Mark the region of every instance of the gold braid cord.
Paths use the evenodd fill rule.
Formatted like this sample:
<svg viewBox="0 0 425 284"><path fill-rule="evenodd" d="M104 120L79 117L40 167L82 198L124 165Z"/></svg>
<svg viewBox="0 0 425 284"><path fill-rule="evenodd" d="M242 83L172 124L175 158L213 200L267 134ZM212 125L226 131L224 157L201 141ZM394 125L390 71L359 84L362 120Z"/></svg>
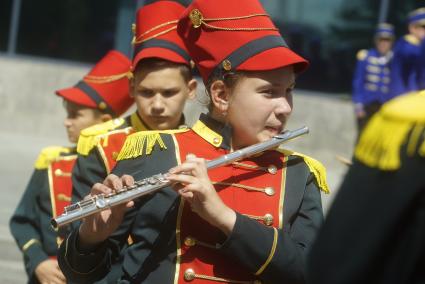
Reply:
<svg viewBox="0 0 425 284"><path fill-rule="evenodd" d="M91 83L102 84L111 82L119 80L126 77L126 78L130 79L134 76L133 75L131 71L130 71L123 73L114 75L104 76L98 76L88 75L84 77L84 81L87 82Z"/></svg>
<svg viewBox="0 0 425 284"><path fill-rule="evenodd" d="M269 17L269 15L260 13L243 16L232 17L214 18L204 18L202 14L198 9L195 9L190 12L189 17L194 27L195 28L199 28L202 24L211 29L229 31L264 31L268 30L273 31L278 31L278 29L274 27L273 28L269 27L244 27L236 28L238 27L233 28L221 27L209 24L206 22L219 21L224 21L235 20L246 19L256 17Z"/></svg>
<svg viewBox="0 0 425 284"><path fill-rule="evenodd" d="M136 38L135 36L133 37L132 42L133 45L142 43L149 40L157 37L167 33L173 30L176 30L177 28L177 24L178 20L173 20L161 24L150 29L142 34ZM173 23L173 26L165 30L151 36L147 38L143 39L142 38L148 34L156 30L169 25L172 25ZM133 33L135 33L135 29L133 26Z"/></svg>

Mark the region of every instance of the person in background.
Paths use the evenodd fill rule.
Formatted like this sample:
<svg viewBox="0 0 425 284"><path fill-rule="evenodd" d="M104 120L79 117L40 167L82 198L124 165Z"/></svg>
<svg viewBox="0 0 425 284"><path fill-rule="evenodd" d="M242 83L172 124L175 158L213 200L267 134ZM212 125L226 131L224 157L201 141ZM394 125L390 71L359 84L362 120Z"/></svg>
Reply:
<svg viewBox="0 0 425 284"><path fill-rule="evenodd" d="M245 0L242 6L240 0L194 0L179 18L178 30L203 79L211 99L210 112L201 116L192 128L172 133L150 132L152 144L148 152L144 143L146 134L140 132L129 135L118 157L118 163L103 185L99 183L93 186L91 194L110 193L137 180L161 173L169 173L168 179L182 186L165 188L155 193L84 219L79 228L74 230L62 244L59 255L59 265L70 280L80 283L89 283L102 277L109 272L111 261L131 234L134 243L126 249L122 269L121 283L303 283L305 279L304 267L305 256L323 219L320 190L328 191L323 165L307 156L289 151L274 149L207 172L205 161L220 157L233 151L267 140L284 130L292 110L292 96L296 75L307 68L307 62L288 47L258 0Z"/></svg>
<svg viewBox="0 0 425 284"><path fill-rule="evenodd" d="M77 155L74 147L62 147L52 146L42 150L35 164L35 169L22 197L15 211L10 220L10 230L19 248L22 252L29 283L66 283L65 278L59 268L56 258L58 247L67 234L67 230L63 228L56 232L50 225L51 218L61 214L66 206L70 204L72 191L71 174ZM56 91L57 95L63 98L63 102L67 116L64 122L69 142L76 144L81 130L95 124L101 123L122 114L130 107L133 102L129 95L128 79L131 73L130 68L131 62L126 56L117 51L111 51L104 56L82 80L70 89Z"/></svg>
<svg viewBox="0 0 425 284"><path fill-rule="evenodd" d="M390 79L390 70L389 66L393 55L392 50L392 46L395 38L393 26L387 23L382 23L377 26L374 38L375 48L367 50L360 50L357 54L357 62L352 84L353 91L352 98L354 105L355 113L357 120L358 130L359 134L367 122L374 113L379 110L380 106L388 98Z"/></svg>
<svg viewBox="0 0 425 284"><path fill-rule="evenodd" d="M408 15L408 29L409 33L398 40L394 47L394 57L390 66L391 74L390 95L388 99L413 91L419 90L418 81L418 69L417 65L420 60L420 47L421 41L425 39L425 7L414 10Z"/></svg>
<svg viewBox="0 0 425 284"><path fill-rule="evenodd" d="M349 170L335 199L328 213L324 224L312 248L308 262L308 284L355 284L360 283L369 284L392 284L405 283L414 284L425 283L425 118L425 90L398 97L384 104L379 112L375 114L362 133L355 151L354 164Z"/></svg>

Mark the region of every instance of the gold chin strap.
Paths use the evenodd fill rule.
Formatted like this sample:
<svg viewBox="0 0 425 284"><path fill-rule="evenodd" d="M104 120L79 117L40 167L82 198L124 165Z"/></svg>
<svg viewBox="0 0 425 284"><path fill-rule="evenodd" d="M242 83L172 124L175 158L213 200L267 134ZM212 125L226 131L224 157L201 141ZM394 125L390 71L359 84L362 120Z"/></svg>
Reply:
<svg viewBox="0 0 425 284"><path fill-rule="evenodd" d="M88 75L83 78L84 81L86 82L98 84L102 84L111 82L119 80L123 78L132 79L133 77L133 73L130 71L124 73L106 76L98 76Z"/></svg>
<svg viewBox="0 0 425 284"><path fill-rule="evenodd" d="M230 17L214 18L204 18L202 14L198 9L195 9L190 12L189 17L191 21L194 28L198 28L202 26L202 24L207 27L211 29L229 31L264 31L268 30L273 31L278 31L278 29L274 27L245 27L233 28L221 27L209 24L206 22L219 21L225 21L245 19L256 17L269 17L269 14L259 13L243 16Z"/></svg>
<svg viewBox="0 0 425 284"><path fill-rule="evenodd" d="M132 41L133 45L142 43L149 40L157 37L177 29L177 24L178 20L173 20L161 24L150 29L142 34L136 38L136 36L134 35ZM167 26L173 24L173 26L165 30L151 36L144 39L143 38L143 37L152 32L163 27ZM133 23L132 29L134 34L135 34L136 34L136 27Z"/></svg>

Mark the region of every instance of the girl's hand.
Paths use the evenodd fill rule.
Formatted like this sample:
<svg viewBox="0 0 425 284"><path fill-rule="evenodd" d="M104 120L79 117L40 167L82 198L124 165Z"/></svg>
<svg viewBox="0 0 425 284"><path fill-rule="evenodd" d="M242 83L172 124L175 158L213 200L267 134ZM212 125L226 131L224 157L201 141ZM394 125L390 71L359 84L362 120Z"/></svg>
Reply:
<svg viewBox="0 0 425 284"><path fill-rule="evenodd" d="M175 188L182 197L191 205L191 209L212 225L217 227L227 235L228 235L232 232L236 219L236 214L232 209L225 205L217 193L208 176L205 160L201 158L197 158L194 154L188 154L185 162L169 170L168 180L176 183Z"/></svg>

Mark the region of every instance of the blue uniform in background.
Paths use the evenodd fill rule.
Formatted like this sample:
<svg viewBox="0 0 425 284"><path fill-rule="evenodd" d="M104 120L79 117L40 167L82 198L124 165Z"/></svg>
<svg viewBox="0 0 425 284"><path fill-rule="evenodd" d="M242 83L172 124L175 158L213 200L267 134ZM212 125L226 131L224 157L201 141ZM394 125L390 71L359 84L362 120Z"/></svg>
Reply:
<svg viewBox="0 0 425 284"><path fill-rule="evenodd" d="M391 73L389 65L392 58L392 52L386 55L382 55L374 48L367 50L360 50L357 55L357 63L353 81L353 102L357 105L361 105L365 107L376 102L380 104L388 100L389 96L390 73Z"/></svg>
<svg viewBox="0 0 425 284"><path fill-rule="evenodd" d="M420 48L420 56L418 61L417 70L418 74L417 78L417 82L419 90L421 90L425 89L425 40L422 40Z"/></svg>
<svg viewBox="0 0 425 284"><path fill-rule="evenodd" d="M420 41L412 35L406 35L398 40L394 48L394 58L391 64L391 83L390 87L391 91L390 98L392 98L402 94L414 91L419 89L418 82L418 71L417 65L420 58Z"/></svg>

